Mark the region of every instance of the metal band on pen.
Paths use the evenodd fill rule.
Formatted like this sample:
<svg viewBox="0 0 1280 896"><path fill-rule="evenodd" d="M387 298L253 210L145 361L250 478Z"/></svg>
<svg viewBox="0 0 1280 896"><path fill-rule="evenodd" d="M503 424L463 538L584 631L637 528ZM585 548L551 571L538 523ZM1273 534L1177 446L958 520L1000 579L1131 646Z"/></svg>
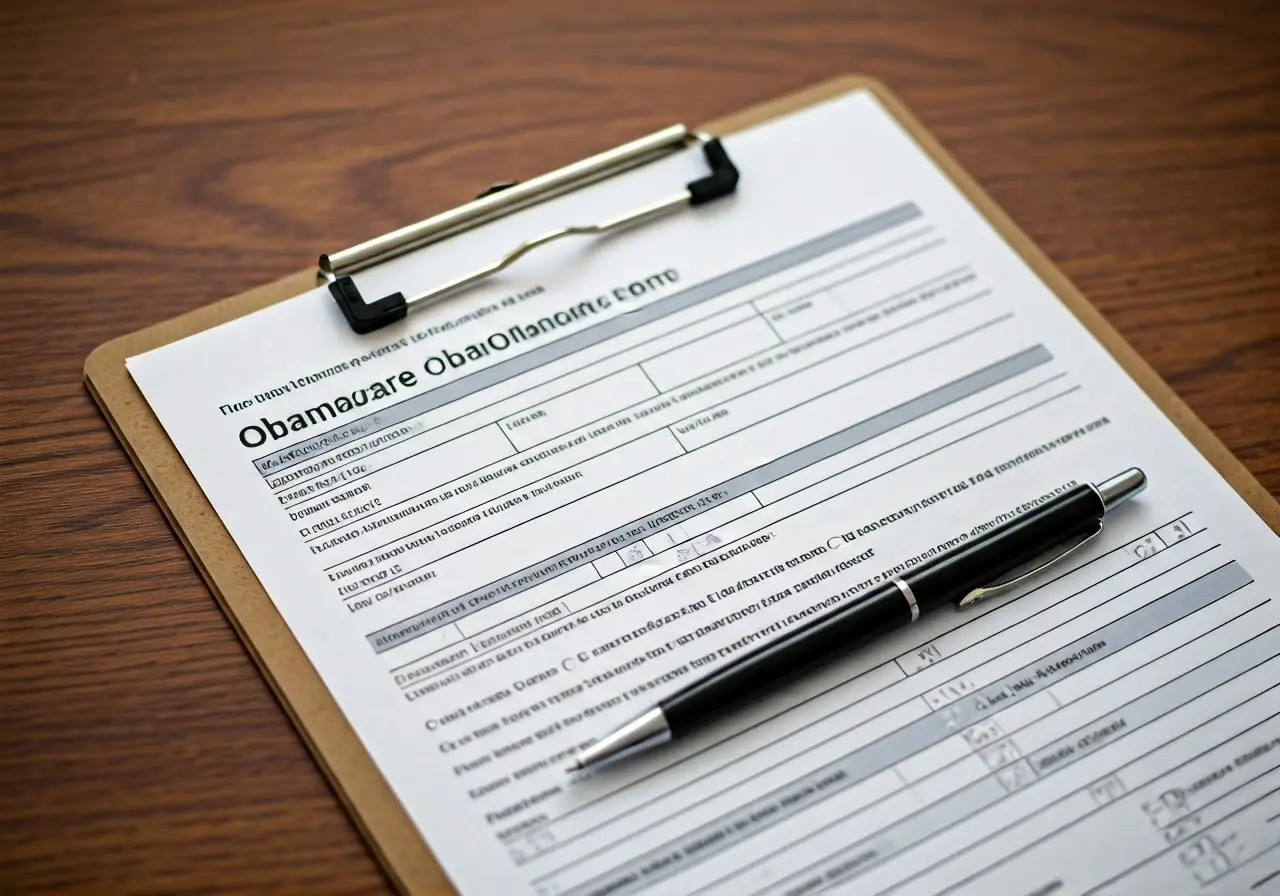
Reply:
<svg viewBox="0 0 1280 896"><path fill-rule="evenodd" d="M464 205L341 251L319 256L318 276L328 287L350 325L358 333L368 333L404 318L408 312L464 290L502 271L532 249L567 236L603 234L638 225L684 207L704 204L735 192L740 174L718 139L679 124L524 182L495 185ZM700 145L711 173L685 185L681 191L615 217L599 222L565 226L523 241L494 262L416 294L399 292L367 302L350 276L385 261L448 238L536 204L675 153L693 144Z"/></svg>
<svg viewBox="0 0 1280 896"><path fill-rule="evenodd" d="M890 581L899 589L906 601L910 609L912 622L918 620L920 613L920 609L913 591L908 583L901 579L896 578Z"/></svg>

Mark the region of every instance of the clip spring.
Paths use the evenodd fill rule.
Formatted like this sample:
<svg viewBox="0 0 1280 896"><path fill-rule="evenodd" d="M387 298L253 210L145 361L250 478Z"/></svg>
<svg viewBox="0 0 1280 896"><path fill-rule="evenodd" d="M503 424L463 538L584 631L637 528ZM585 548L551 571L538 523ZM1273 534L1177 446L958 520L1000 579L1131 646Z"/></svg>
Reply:
<svg viewBox="0 0 1280 896"><path fill-rule="evenodd" d="M599 235L644 223L686 206L697 206L734 193L740 174L717 137L692 132L683 125L674 125L656 133L522 183L494 185L471 202L441 214L319 259L318 272L320 279L328 282L330 291L354 332L365 334L405 318L410 310L434 303L493 276L535 248L568 236ZM447 238L529 206L649 162L687 147L692 140L700 144L711 173L686 185L680 192L611 219L591 224L566 226L526 240L493 263L407 298L401 291L367 303L350 275L381 262Z"/></svg>

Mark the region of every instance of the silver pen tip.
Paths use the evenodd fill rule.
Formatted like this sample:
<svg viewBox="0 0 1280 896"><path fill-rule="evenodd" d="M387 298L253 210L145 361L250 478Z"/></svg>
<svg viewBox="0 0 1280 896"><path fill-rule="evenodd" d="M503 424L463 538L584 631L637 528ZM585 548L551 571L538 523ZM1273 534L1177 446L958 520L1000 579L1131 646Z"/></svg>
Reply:
<svg viewBox="0 0 1280 896"><path fill-rule="evenodd" d="M670 740L671 731L661 707L653 707L597 741L582 749L574 759L577 769L587 769L608 761L612 761L627 755L639 752Z"/></svg>
<svg viewBox="0 0 1280 896"><path fill-rule="evenodd" d="M566 767L565 772L571 774L575 772L583 770L585 767L580 761L574 760L570 765Z"/></svg>

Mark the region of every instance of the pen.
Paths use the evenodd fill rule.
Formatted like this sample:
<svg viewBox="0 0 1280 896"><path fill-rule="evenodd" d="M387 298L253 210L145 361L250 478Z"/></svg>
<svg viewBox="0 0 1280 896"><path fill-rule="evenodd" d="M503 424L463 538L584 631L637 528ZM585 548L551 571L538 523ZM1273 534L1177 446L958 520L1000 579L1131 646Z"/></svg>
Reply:
<svg viewBox="0 0 1280 896"><path fill-rule="evenodd" d="M677 691L634 719L582 750L568 771L581 770L653 748L688 733L800 673L846 654L852 648L917 620L921 614L951 602L962 608L1016 585L1066 556L1100 533L1105 515L1143 490L1147 480L1141 469L1131 468L1098 484L1082 484L856 597L851 602L755 650Z"/></svg>

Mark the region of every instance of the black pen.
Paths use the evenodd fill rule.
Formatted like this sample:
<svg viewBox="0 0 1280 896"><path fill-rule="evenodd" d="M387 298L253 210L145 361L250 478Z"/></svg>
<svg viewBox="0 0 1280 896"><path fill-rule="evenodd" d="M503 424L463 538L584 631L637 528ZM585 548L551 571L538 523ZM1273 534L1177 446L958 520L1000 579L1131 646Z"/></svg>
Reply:
<svg viewBox="0 0 1280 896"><path fill-rule="evenodd" d="M952 602L962 608L1015 585L1067 555L1101 532L1105 514L1142 491L1147 479L1141 470L1133 467L1097 485L1081 484L953 549L905 571L902 575L853 598L851 602L761 647L690 684L580 752L569 771L577 771L655 747L687 733L802 672L848 653L849 649L913 622L923 613Z"/></svg>

